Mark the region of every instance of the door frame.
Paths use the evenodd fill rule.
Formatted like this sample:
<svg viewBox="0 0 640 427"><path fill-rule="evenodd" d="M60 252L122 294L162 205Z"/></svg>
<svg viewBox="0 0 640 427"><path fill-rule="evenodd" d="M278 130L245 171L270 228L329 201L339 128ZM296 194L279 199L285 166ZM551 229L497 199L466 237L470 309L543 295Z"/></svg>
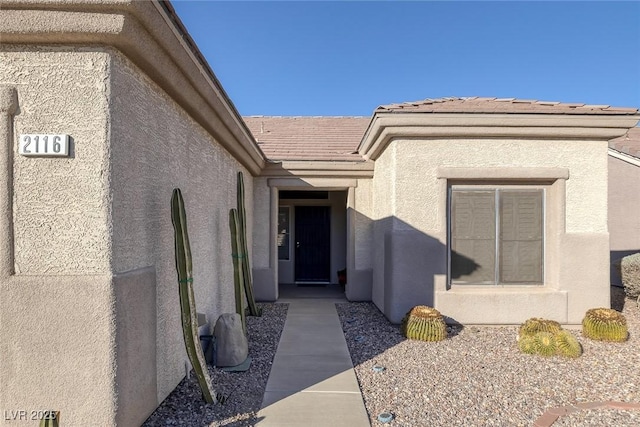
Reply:
<svg viewBox="0 0 640 427"><path fill-rule="evenodd" d="M301 205L293 205L294 215L294 223L292 228L294 229L293 260L293 275L295 284L331 284L331 269L332 259L331 255L332 243L332 205L323 204ZM300 271L303 267L301 267L300 250L299 242L302 240L301 231L303 226L299 223L300 217L300 212L308 208L322 210L326 212L326 221L323 221L323 227L326 227L325 232L326 234L321 244L326 247L327 253L327 258L322 261L322 267L327 268L324 273L324 277L320 277L308 280L303 277L304 273Z"/></svg>
<svg viewBox="0 0 640 427"><path fill-rule="evenodd" d="M279 276L277 239L278 213L280 205L279 192L285 190L311 190L332 192L337 191L345 191L347 195L346 206L346 266L347 270L355 271L355 232L354 228L355 222L355 191L359 181L355 178L324 178L316 177L312 178L288 177L268 177L267 181L270 218L269 229L269 255L268 267L255 269L262 282L261 293L263 299L274 301L278 299ZM347 299L351 290L347 287Z"/></svg>

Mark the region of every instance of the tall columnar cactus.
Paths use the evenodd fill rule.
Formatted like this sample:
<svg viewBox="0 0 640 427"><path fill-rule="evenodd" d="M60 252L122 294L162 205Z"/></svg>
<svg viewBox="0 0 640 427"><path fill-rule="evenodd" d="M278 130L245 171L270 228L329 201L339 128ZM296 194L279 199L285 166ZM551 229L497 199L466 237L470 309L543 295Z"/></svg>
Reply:
<svg viewBox="0 0 640 427"><path fill-rule="evenodd" d="M416 306L409 311L402 321L401 329L403 333L407 338L425 341L439 341L443 340L447 337L446 324L442 316L439 311L431 307L425 306Z"/></svg>
<svg viewBox="0 0 640 427"><path fill-rule="evenodd" d="M245 298L243 285L244 281L244 271L242 265L242 260L246 255L242 252L239 231L239 220L237 210L234 208L229 211L229 222L231 238L232 258L234 270L234 283L235 293L236 311L240 316L242 323L243 330L246 332L246 319L244 305Z"/></svg>
<svg viewBox="0 0 640 427"><path fill-rule="evenodd" d="M60 423L59 421L60 413L61 412L55 411L46 411L43 416L39 424L39 427L59 427Z"/></svg>
<svg viewBox="0 0 640 427"><path fill-rule="evenodd" d="M238 172L237 189L237 196L238 228L238 232L240 239L239 253L243 254L242 260L243 279L243 283L245 290L250 316L261 316L261 311L256 305L253 291L252 274L249 261L249 255L247 243L246 218L244 184L242 171Z"/></svg>
<svg viewBox="0 0 640 427"><path fill-rule="evenodd" d="M622 342L628 340L628 329L626 319L623 315L615 310L607 308L595 308L587 311L582 322L582 332L585 337L596 340L615 342Z"/></svg>
<svg viewBox="0 0 640 427"><path fill-rule="evenodd" d="M184 203L180 190L176 188L173 192L171 204L171 212L174 229L175 245L175 258L177 271L183 333L187 354L198 380L204 399L207 403L214 403L223 399L214 392L199 339L197 317L193 287L192 262Z"/></svg>

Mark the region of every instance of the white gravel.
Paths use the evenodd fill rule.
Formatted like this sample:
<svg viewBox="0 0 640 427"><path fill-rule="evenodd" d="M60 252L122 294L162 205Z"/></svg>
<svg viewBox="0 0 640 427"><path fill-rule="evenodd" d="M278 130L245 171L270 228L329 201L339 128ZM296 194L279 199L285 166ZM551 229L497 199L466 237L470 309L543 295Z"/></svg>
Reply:
<svg viewBox="0 0 640 427"><path fill-rule="evenodd" d="M403 339L397 325L391 325L372 303L344 303L337 306L366 407L373 426L384 425L376 420L379 413L390 412L396 417L388 426L529 426L549 408L593 401L609 401L640 402L640 310L634 300L625 300L621 289L612 288L612 306L623 311L629 325L630 339L624 343L603 343L583 338L579 329L571 330L583 346L584 353L579 359L547 358L519 353L516 343L517 327L466 327L451 329L447 339L440 342L424 342ZM640 426L640 411L602 409L581 411L559 418L553 426ZM384 372L374 372L373 366L384 366Z"/></svg>

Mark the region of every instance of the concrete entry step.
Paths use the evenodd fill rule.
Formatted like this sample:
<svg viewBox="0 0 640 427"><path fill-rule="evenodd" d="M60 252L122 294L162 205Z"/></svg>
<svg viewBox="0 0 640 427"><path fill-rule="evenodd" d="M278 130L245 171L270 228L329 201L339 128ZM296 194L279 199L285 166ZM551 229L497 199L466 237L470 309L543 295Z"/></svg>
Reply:
<svg viewBox="0 0 640 427"><path fill-rule="evenodd" d="M316 296L308 298L286 298L278 301L289 303L288 314L271 370L258 418L257 426L265 427L305 426L314 427L369 427L370 424L335 306L335 302L345 302L344 297L335 297L319 298Z"/></svg>

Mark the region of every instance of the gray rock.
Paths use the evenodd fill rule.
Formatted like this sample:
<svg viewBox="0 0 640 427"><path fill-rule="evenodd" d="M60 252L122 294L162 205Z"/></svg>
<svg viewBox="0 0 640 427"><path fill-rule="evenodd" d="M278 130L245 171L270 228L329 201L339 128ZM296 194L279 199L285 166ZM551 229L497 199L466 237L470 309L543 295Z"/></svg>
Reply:
<svg viewBox="0 0 640 427"><path fill-rule="evenodd" d="M221 367L235 366L244 362L248 355L248 342L243 330L240 316L236 313L224 313L218 319L215 325L214 332L217 346L216 353L216 366Z"/></svg>

